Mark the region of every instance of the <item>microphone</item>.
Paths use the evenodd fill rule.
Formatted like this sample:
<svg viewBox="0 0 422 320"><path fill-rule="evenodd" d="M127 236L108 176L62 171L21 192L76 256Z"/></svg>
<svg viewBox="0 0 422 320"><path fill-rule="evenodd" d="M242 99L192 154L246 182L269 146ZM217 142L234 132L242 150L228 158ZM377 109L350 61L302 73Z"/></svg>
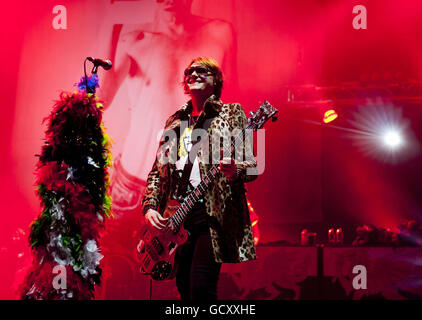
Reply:
<svg viewBox="0 0 422 320"><path fill-rule="evenodd" d="M108 70L112 68L112 62L110 60L96 59L92 57L87 57L87 60L91 61L94 65L95 70L96 68L96 67L100 66L103 67L104 70Z"/></svg>

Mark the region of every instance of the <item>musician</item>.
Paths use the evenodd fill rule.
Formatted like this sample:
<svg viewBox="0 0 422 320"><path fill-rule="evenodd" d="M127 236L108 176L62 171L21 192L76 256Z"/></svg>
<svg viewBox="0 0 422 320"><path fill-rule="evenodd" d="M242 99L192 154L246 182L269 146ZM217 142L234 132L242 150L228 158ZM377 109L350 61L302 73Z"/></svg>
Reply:
<svg viewBox="0 0 422 320"><path fill-rule="evenodd" d="M188 241L180 247L177 254L179 263L176 279L176 284L182 300L217 300L217 284L222 263L235 263L255 259L256 255L245 193L244 183L256 179L256 161L254 160L251 141L247 140L242 146L243 150L241 157L236 153L230 157L232 150L212 148L212 136L216 134L227 137L236 129L244 129L247 119L241 105L237 103L223 104L220 99L223 83L222 71L215 60L201 57L191 61L185 70L183 83L185 92L191 99L166 121L164 135L169 129L178 134L171 141L162 139L160 144L170 146L166 149L159 147L156 159L148 176L147 183L142 202L146 222L159 229L165 228L167 220L162 213L169 199L181 199L197 186L213 164L212 160L218 159L220 170L202 200L197 203L183 223L189 235ZM191 138L192 130L204 128L210 139L195 149ZM171 143L177 144L177 155L172 158L171 153ZM183 171L186 165L190 170L190 174ZM216 155L220 150L225 156ZM162 161L167 156L169 161ZM194 153L192 161L191 149Z"/></svg>
<svg viewBox="0 0 422 320"><path fill-rule="evenodd" d="M120 257L115 261L106 261L104 273L112 275L105 289L114 283L117 287L123 280L125 287L133 288L135 275L123 275L113 269L121 269L123 265L136 265L132 251L138 240L134 235L140 229L138 213L141 209L141 202L148 175L155 157L156 145L156 138L169 115L173 114L187 100L180 86L180 78L189 60L196 56L211 54L225 70L226 83L230 83L230 95L235 96L237 91L236 36L235 30L229 22L218 19L197 16L191 10L192 0L143 0L130 2L135 9L139 3L139 10L123 10L130 1L111 1L106 13L99 18L102 22L96 55L110 58L113 62L113 68L100 77L99 95L105 103L107 122L111 131L116 142L113 146L114 160L110 188L112 199L112 209L114 218L108 220L102 242L106 260L112 257ZM120 295L113 290L106 290L113 297ZM148 18L146 12L151 12Z"/></svg>

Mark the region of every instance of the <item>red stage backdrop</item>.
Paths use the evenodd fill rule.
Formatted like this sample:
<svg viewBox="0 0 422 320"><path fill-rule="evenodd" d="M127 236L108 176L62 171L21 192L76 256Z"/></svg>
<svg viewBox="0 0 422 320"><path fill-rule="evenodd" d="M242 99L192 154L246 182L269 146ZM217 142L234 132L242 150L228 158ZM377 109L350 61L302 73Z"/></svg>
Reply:
<svg viewBox="0 0 422 320"><path fill-rule="evenodd" d="M299 241L301 227L313 228L323 238L328 226L342 226L347 232L346 238L351 240L355 226L367 223L382 227L394 227L404 219L421 220L422 208L420 175L422 162L420 148L422 120L420 83L422 71L422 24L420 20L422 5L419 1L262 0L174 0L122 0L4 1L1 10L1 89L2 105L0 185L2 221L0 225L0 298L16 298L14 291L19 284L31 259L27 239L30 223L41 211L35 194L33 173L46 127L42 121L49 113L61 90L72 91L83 73L83 61L88 56L109 59L114 63L110 71L99 70L100 88L97 93L105 104L104 121L113 142L114 167L112 177L114 220L109 222L102 249L114 268L137 268L133 255L137 228L141 219L139 208L140 192L154 160L158 137L167 117L178 109L187 99L180 84L185 66L196 56L211 56L221 64L225 77L222 100L226 102L241 102L246 112L257 108L262 100L269 100L280 112L279 121L266 127L264 173L248 186L248 198L259 217L260 243L284 240ZM408 140L405 154L391 157L375 150L379 147L361 139L357 133L375 128L378 120L389 116L401 124ZM367 13L367 28L355 29L353 7L363 5ZM332 103L340 117L330 126L323 126L321 113ZM112 278L113 270L105 268L105 277Z"/></svg>

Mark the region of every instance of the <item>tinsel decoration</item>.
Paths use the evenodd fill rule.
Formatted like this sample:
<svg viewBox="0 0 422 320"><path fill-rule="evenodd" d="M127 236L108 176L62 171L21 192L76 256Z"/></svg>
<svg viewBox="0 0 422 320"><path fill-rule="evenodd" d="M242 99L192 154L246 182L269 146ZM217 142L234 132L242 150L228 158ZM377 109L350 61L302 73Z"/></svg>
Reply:
<svg viewBox="0 0 422 320"><path fill-rule="evenodd" d="M110 140L105 131L102 119L103 107L95 95L85 93L85 77L78 84L79 91L72 93L61 93L59 101L55 104L51 113L44 121L48 121L45 142L40 155L36 171L37 193L41 202L42 211L39 217L31 224L29 240L33 256L33 263L20 290L21 299L63 300L70 299L93 299L95 286L100 283L101 269L99 265L102 258L99 247L100 232L104 226L104 218L111 216L111 198L109 192L109 168L111 164ZM60 274L53 269L57 266L66 269L64 284L60 280L60 286L53 285L54 279ZM87 82L89 86L98 87L98 78L94 74Z"/></svg>

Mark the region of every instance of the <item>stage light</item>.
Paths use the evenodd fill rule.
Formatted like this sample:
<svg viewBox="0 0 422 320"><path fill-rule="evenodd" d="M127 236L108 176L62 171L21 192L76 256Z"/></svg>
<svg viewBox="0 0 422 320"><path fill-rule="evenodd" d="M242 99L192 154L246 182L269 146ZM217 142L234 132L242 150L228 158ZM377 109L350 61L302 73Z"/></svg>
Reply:
<svg viewBox="0 0 422 320"><path fill-rule="evenodd" d="M254 210L250 202L251 201L247 201L248 208L250 213L250 217L252 230L253 235L254 245L257 246L260 240L260 236L258 222L258 216Z"/></svg>
<svg viewBox="0 0 422 320"><path fill-rule="evenodd" d="M403 115L403 108L396 106L391 102L385 103L380 99L374 100L368 99L365 105L358 106L358 110L354 111L352 117L348 117L347 121L352 127L347 129L351 134L348 136L353 138L353 143L358 146L365 155L372 157L386 163L395 164L406 160L418 155L420 148L414 133L411 129L410 119L406 119Z"/></svg>
<svg viewBox="0 0 422 320"><path fill-rule="evenodd" d="M383 135L383 141L385 145L391 148L398 148L401 144L402 146L403 141L402 137L398 131L392 130L387 132Z"/></svg>
<svg viewBox="0 0 422 320"><path fill-rule="evenodd" d="M338 115L334 109L330 109L330 110L325 111L324 115L323 120L324 123L328 123L334 121L337 117L338 119Z"/></svg>

